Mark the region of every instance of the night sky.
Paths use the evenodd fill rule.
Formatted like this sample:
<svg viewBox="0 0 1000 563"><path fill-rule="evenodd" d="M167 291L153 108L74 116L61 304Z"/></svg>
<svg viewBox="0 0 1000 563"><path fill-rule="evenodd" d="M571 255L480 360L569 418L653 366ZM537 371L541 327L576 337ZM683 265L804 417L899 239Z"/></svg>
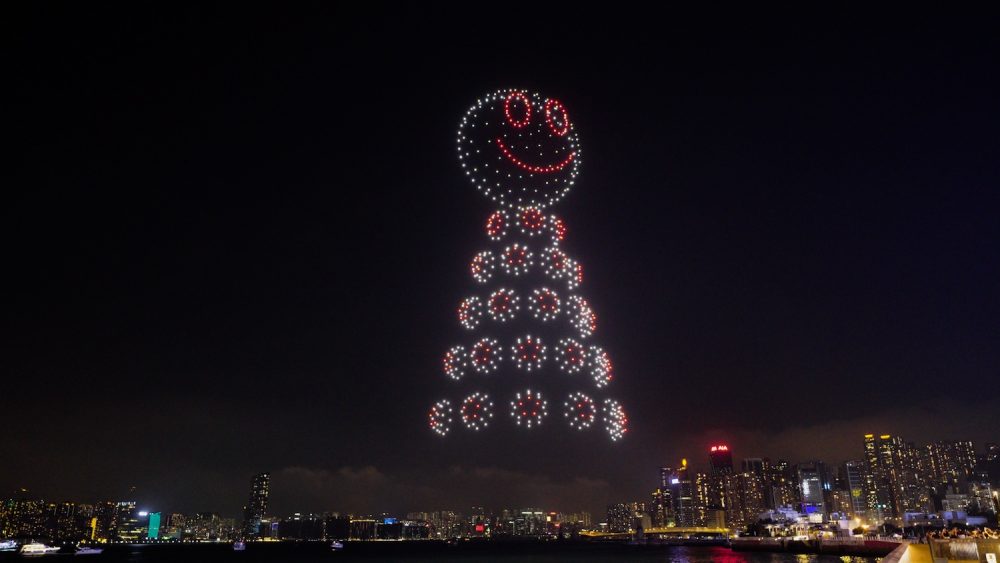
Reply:
<svg viewBox="0 0 1000 563"><path fill-rule="evenodd" d="M724 13L644 13L637 7L588 14L492 4L489 11L438 7L256 11L241 3L217 10L174 12L171 4L140 11L109 6L46 6L5 21L8 161L1 217L4 263L1 497L23 487L48 500L136 499L151 510L240 512L253 472L273 472L273 511L397 511L522 506L601 512L607 502L645 498L656 483L658 466L686 457L703 466L711 442L729 442L735 457L842 460L860 457L863 432L896 433L919 443L937 439L1000 440L1000 72L1000 47L993 14ZM629 407L632 432L616 445L600 433L571 434L556 423L529 434L501 425L474 436L456 431L444 440L426 430L426 410L437 398L454 394L439 369L442 352L462 338L453 309L471 289L467 261L487 243L480 227L493 207L462 176L454 153L458 120L478 96L506 86L531 89L564 101L586 152L577 186L556 209L570 228L566 247L586 268L585 294L601 318L597 339L613 356L617 373L614 392Z"/></svg>

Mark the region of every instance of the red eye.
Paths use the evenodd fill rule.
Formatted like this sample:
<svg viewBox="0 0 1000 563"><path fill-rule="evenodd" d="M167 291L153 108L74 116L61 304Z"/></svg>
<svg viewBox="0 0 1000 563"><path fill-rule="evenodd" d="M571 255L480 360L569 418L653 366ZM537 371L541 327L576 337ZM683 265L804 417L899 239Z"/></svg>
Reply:
<svg viewBox="0 0 1000 563"><path fill-rule="evenodd" d="M558 100L550 99L546 101L544 108L546 120L548 125L553 133L558 136L565 136L568 132L570 127L570 123L566 109Z"/></svg>
<svg viewBox="0 0 1000 563"><path fill-rule="evenodd" d="M531 116L531 105L529 99L523 92L517 91L512 91L505 100L504 105L504 109L506 117L508 123L515 128L523 128L529 124ZM523 115L519 120L516 115Z"/></svg>

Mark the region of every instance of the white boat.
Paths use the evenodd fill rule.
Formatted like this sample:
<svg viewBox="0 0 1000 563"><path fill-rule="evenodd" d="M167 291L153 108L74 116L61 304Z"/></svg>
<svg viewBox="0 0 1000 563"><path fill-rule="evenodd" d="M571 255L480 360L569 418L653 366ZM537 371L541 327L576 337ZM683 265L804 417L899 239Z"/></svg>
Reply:
<svg viewBox="0 0 1000 563"><path fill-rule="evenodd" d="M242 541L236 541L233 545L233 550L236 551L245 551L246 547L245 543Z"/></svg>
<svg viewBox="0 0 1000 563"><path fill-rule="evenodd" d="M54 547L48 546L42 543L29 543L22 546L20 553L23 555L42 555L55 553L59 551L61 547Z"/></svg>
<svg viewBox="0 0 1000 563"><path fill-rule="evenodd" d="M14 540L6 540L4 541L0 541L0 552L4 552L17 551L18 549L18 543Z"/></svg>
<svg viewBox="0 0 1000 563"><path fill-rule="evenodd" d="M338 541L333 541L331 544L331 549L335 551L339 551L343 549L344 547L343 543L342 543Z"/></svg>
<svg viewBox="0 0 1000 563"><path fill-rule="evenodd" d="M80 546L75 553L75 555L98 555L103 552L103 548L98 548L86 546Z"/></svg>

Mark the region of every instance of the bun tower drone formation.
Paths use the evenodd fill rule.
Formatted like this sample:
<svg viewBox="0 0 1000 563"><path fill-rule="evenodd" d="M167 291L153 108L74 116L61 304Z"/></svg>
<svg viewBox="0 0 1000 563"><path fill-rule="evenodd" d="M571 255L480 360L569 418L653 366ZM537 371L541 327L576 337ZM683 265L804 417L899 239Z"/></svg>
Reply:
<svg viewBox="0 0 1000 563"><path fill-rule="evenodd" d="M457 400L441 399L429 411L429 429L444 437L452 431L480 431L505 423L525 429L559 425L582 432L603 428L615 442L628 432L628 421L621 403L603 395L615 378L609 354L590 340L597 328L597 317L585 298L576 293L583 281L583 267L561 248L567 231L562 220L546 211L568 193L579 172L582 149L566 108L560 101L520 90L506 88L479 99L462 118L458 134L458 154L463 171L476 188L499 206L484 222L485 235L493 244L470 259L469 272L478 290L460 302L456 310L457 322L467 335L463 342L444 352L442 374L466 390Z"/></svg>

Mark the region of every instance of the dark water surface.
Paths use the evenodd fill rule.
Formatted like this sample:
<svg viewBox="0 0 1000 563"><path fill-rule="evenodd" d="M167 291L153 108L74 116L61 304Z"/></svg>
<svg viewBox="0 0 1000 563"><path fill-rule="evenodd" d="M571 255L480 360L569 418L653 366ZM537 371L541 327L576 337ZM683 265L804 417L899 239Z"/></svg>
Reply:
<svg viewBox="0 0 1000 563"><path fill-rule="evenodd" d="M453 563L464 563L498 561L504 563L568 563L572 562L599 563L631 562L688 563L875 563L880 558L824 556L780 553L758 553L736 552L724 547L671 547L641 548L629 546L585 545L509 545L485 543L477 546L447 546L430 542L406 543L377 542L348 544L343 551L333 552L326 543L301 543L249 544L245 552L234 552L229 544L111 546L102 555L77 557L60 555L29 558L36 561L56 561L70 559L74 561L162 562L175 561L195 563L214 561L226 563L255 562L309 563L313 562L362 561L373 563L404 561L419 563L442 561Z"/></svg>

